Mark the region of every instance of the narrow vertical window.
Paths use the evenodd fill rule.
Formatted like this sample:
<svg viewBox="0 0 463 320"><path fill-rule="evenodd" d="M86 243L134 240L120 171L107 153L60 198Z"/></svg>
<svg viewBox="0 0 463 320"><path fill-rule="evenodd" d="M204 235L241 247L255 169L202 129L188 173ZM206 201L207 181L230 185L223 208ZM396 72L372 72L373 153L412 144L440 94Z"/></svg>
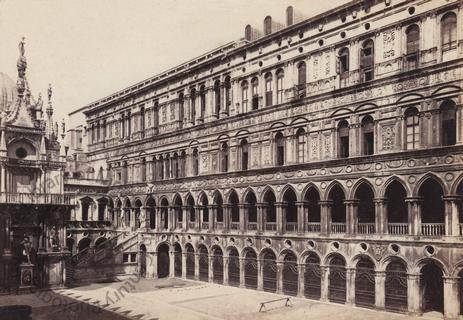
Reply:
<svg viewBox="0 0 463 320"><path fill-rule="evenodd" d="M305 161L306 147L306 133L304 129L300 128L299 128L296 133L296 140L297 146L296 150L297 150L296 158L298 163L304 163Z"/></svg>
<svg viewBox="0 0 463 320"><path fill-rule="evenodd" d="M221 148L221 172L228 172L228 165L229 155L228 144L226 143L222 143Z"/></svg>
<svg viewBox="0 0 463 320"><path fill-rule="evenodd" d="M419 63L419 51L420 31L418 25L412 25L407 28L406 33L406 41L407 51L404 63L405 63L406 70L412 70L417 68Z"/></svg>
<svg viewBox="0 0 463 320"><path fill-rule="evenodd" d="M347 48L343 48L339 51L338 62L338 72L340 77L340 81L341 87L346 87L348 83L349 73L349 49Z"/></svg>
<svg viewBox="0 0 463 320"><path fill-rule="evenodd" d="M267 73L265 77L265 100L266 106L270 106L273 104L272 97L273 99L273 95L272 86L273 78L271 73Z"/></svg>
<svg viewBox="0 0 463 320"><path fill-rule="evenodd" d="M297 65L298 73L298 88L297 86L298 92L298 96L300 97L304 97L306 94L306 85L307 81L306 66L305 62L301 62Z"/></svg>
<svg viewBox="0 0 463 320"><path fill-rule="evenodd" d="M252 100L252 110L257 110L259 106L259 97L258 84L259 86L258 80L257 78L253 78L251 82Z"/></svg>
<svg viewBox="0 0 463 320"><path fill-rule="evenodd" d="M244 139L240 142L241 156L241 170L248 170L248 159L249 155L248 150L248 143L246 139Z"/></svg>
<svg viewBox="0 0 463 320"><path fill-rule="evenodd" d="M456 49L457 45L457 17L455 13L449 12L442 17L441 22L441 47L443 52L451 50Z"/></svg>
<svg viewBox="0 0 463 320"><path fill-rule="evenodd" d="M248 83L247 81L243 81L241 85L242 95L242 112L247 112L248 110Z"/></svg>
<svg viewBox="0 0 463 320"><path fill-rule="evenodd" d="M361 56L360 66L361 72L361 79L364 83L365 82L373 80L374 76L374 45L373 40L368 40L363 43L361 50L360 56Z"/></svg>
<svg viewBox="0 0 463 320"><path fill-rule="evenodd" d="M278 70L276 75L277 77L277 86L276 91L277 89L277 104L279 104L283 102L284 94L284 84L283 86L284 78L284 71L280 69L281 70Z"/></svg>
<svg viewBox="0 0 463 320"><path fill-rule="evenodd" d="M363 138L362 145L362 154L365 155L372 155L374 152L374 122L372 117L370 116L365 116L362 120L361 126L362 130L362 140Z"/></svg>
<svg viewBox="0 0 463 320"><path fill-rule="evenodd" d="M201 110L200 118L204 120L206 108L206 96L205 87L203 84L200 88L200 112Z"/></svg>
<svg viewBox="0 0 463 320"><path fill-rule="evenodd" d="M198 176L199 172L199 159L198 150L195 148L192 153L192 166L193 176Z"/></svg>
<svg viewBox="0 0 463 320"><path fill-rule="evenodd" d="M275 162L277 166L282 166L284 165L285 155L285 140L283 134L279 131L275 136L274 142L275 146Z"/></svg>
<svg viewBox="0 0 463 320"><path fill-rule="evenodd" d="M191 120L194 124L195 123L196 115L196 91L193 87L190 92L191 116Z"/></svg>
<svg viewBox="0 0 463 320"><path fill-rule="evenodd" d="M419 147L420 140L420 136L419 117L418 110L414 107L410 107L405 111L406 133L406 150L412 150Z"/></svg>
<svg viewBox="0 0 463 320"><path fill-rule="evenodd" d="M452 145L456 144L456 111L455 102L451 100L447 100L442 103L440 108L441 110L441 116L442 122L441 126L442 134L442 144L446 146L448 145Z"/></svg>
<svg viewBox="0 0 463 320"><path fill-rule="evenodd" d="M214 84L214 89L215 107L215 113L218 118L221 108L221 97L220 86L220 82L218 79Z"/></svg>
<svg viewBox="0 0 463 320"><path fill-rule="evenodd" d="M349 157L349 125L347 121L343 120L339 122L338 127L338 142L339 150L338 154L339 158L345 158Z"/></svg>

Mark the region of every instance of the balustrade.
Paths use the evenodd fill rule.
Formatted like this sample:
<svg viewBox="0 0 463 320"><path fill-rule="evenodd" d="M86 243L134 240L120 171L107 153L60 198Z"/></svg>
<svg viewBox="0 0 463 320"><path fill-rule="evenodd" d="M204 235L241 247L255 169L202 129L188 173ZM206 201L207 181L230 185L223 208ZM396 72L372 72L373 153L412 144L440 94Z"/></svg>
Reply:
<svg viewBox="0 0 463 320"><path fill-rule="evenodd" d="M6 203L29 204L43 204L66 205L71 205L71 196L63 194L43 194L37 193L39 194L29 193L0 193L0 203Z"/></svg>
<svg viewBox="0 0 463 320"><path fill-rule="evenodd" d="M445 227L444 223L422 223L421 225L421 229L422 235L431 236L437 236L444 235L445 233Z"/></svg>
<svg viewBox="0 0 463 320"><path fill-rule="evenodd" d="M202 222L201 224L201 228L204 229L208 229L209 227L209 222Z"/></svg>
<svg viewBox="0 0 463 320"><path fill-rule="evenodd" d="M331 225L331 232L334 233L345 233L346 231L346 224L344 223L338 223L332 222Z"/></svg>
<svg viewBox="0 0 463 320"><path fill-rule="evenodd" d="M277 227L276 223L272 222L267 222L265 225L265 230L268 231L276 231L277 229Z"/></svg>
<svg viewBox="0 0 463 320"><path fill-rule="evenodd" d="M257 223L251 222L250 221L247 225L247 229L250 230L254 231L257 230Z"/></svg>
<svg viewBox="0 0 463 320"><path fill-rule="evenodd" d="M230 225L230 229L233 230L239 230L240 228L240 223L238 222L231 222Z"/></svg>
<svg viewBox="0 0 463 320"><path fill-rule="evenodd" d="M321 227L320 223L316 222L308 222L307 225L307 231L310 232L319 232L321 231Z"/></svg>
<svg viewBox="0 0 463 320"><path fill-rule="evenodd" d="M295 222L288 222L285 224L286 232L296 232L297 228L297 223Z"/></svg>
<svg viewBox="0 0 463 320"><path fill-rule="evenodd" d="M358 233L363 234L374 234L375 232L375 224L373 223L358 223Z"/></svg>
<svg viewBox="0 0 463 320"><path fill-rule="evenodd" d="M388 233L394 235L404 235L408 234L408 223L388 223Z"/></svg>

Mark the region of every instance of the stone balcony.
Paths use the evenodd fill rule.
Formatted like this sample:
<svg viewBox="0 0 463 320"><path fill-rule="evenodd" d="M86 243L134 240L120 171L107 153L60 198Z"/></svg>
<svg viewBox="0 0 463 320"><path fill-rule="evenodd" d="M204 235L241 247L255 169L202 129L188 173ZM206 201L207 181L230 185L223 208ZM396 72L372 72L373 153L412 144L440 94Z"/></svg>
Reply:
<svg viewBox="0 0 463 320"><path fill-rule="evenodd" d="M45 205L64 205L71 206L75 205L73 201L71 196L63 194L52 194L30 193L10 193L2 192L0 195L0 204L22 204Z"/></svg>

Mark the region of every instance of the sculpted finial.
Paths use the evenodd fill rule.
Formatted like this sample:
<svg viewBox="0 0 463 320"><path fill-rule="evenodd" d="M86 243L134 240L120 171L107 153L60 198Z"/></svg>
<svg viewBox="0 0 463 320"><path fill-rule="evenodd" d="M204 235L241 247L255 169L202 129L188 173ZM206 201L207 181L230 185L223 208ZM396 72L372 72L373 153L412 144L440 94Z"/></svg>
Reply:
<svg viewBox="0 0 463 320"><path fill-rule="evenodd" d="M22 57L25 55L25 37L22 37L22 39L19 44L19 48L20 54Z"/></svg>
<svg viewBox="0 0 463 320"><path fill-rule="evenodd" d="M51 84L49 84L48 91L48 100L51 101L52 93L52 88Z"/></svg>

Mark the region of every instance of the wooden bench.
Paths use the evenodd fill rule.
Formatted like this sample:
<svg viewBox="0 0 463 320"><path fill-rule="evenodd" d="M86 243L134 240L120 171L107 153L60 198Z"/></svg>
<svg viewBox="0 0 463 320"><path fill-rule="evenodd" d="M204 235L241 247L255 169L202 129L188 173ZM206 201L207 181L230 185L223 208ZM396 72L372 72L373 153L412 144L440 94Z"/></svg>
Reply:
<svg viewBox="0 0 463 320"><path fill-rule="evenodd" d="M266 304L272 303L280 301L285 301L285 307L292 307L291 298L292 297L286 297L284 298L276 299L263 302L260 303L260 307L259 312L264 311L266 311Z"/></svg>

